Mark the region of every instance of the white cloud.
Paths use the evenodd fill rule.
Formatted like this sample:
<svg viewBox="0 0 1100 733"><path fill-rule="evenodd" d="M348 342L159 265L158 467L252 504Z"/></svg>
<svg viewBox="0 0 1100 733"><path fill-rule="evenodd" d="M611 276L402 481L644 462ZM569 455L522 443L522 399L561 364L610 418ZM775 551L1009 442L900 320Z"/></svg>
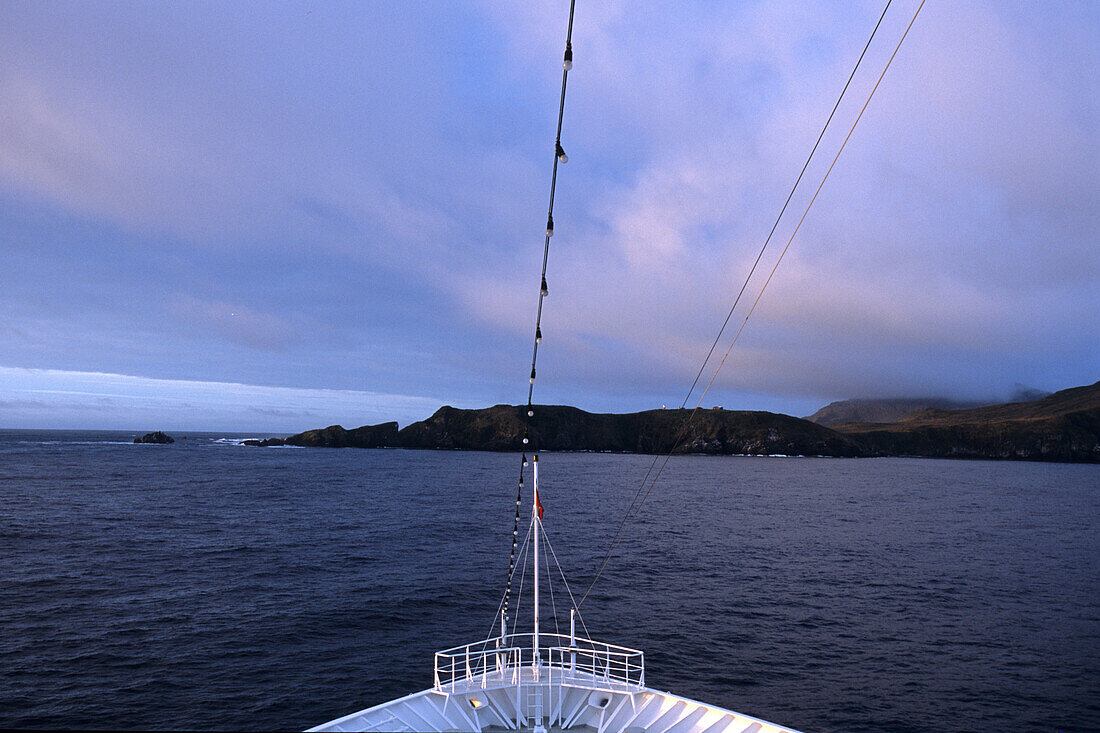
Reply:
<svg viewBox="0 0 1100 733"><path fill-rule="evenodd" d="M427 417L443 403L436 398L351 390L305 389L219 382L157 379L119 374L0 367L0 425L9 428L63 427L97 429L150 429L295 432L342 422L347 428L397 419L402 425Z"/></svg>

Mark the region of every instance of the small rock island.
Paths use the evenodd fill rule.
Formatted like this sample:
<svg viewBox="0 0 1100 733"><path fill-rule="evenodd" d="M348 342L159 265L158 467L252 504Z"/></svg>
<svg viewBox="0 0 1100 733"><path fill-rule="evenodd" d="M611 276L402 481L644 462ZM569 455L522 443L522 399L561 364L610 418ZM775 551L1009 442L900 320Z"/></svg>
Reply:
<svg viewBox="0 0 1100 733"><path fill-rule="evenodd" d="M148 433L141 437L135 437L133 442L136 444L170 444L175 442L173 438L167 434L161 431L153 431L155 432Z"/></svg>

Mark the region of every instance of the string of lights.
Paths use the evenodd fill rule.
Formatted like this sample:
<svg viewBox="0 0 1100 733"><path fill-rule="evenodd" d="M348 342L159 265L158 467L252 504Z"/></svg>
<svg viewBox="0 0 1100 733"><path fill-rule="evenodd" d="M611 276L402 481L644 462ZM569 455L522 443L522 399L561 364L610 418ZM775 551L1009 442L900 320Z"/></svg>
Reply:
<svg viewBox="0 0 1100 733"><path fill-rule="evenodd" d="M551 238L554 233L553 213L559 165L568 161L561 139L568 75L573 66L573 52L571 39L573 27L575 0L570 0L569 17L562 66L562 77L557 124L554 145L553 167L547 216L535 329L522 440L523 449L521 459L515 507L512 541L503 606L504 619L508 619L511 585L515 562L525 469L528 465L527 450L537 453L539 447L531 443L530 420L534 417L533 394L539 345L542 341L541 323L544 301L549 293L546 276Z"/></svg>

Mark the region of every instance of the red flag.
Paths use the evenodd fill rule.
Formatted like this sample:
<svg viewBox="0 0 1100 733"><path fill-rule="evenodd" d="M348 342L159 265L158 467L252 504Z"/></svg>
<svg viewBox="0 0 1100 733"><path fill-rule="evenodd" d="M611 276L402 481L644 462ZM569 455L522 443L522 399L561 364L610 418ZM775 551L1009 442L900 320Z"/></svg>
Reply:
<svg viewBox="0 0 1100 733"><path fill-rule="evenodd" d="M544 510L538 495L537 490L535 493L535 500L538 518L540 521L543 517Z"/></svg>

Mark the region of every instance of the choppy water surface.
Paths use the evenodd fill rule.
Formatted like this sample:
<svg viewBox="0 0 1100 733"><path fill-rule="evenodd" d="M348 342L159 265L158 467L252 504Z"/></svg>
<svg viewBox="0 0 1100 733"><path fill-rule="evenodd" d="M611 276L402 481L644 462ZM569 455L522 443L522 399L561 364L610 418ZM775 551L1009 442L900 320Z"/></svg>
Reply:
<svg viewBox="0 0 1100 733"><path fill-rule="evenodd" d="M0 433L0 727L71 728L300 729L431 685L432 652L486 635L500 599L510 540L517 460L514 455L387 450L258 449L193 435L170 446L131 445L127 433ZM582 611L594 637L646 650L648 684L809 731L1100 730L1100 470L1097 466L892 459L869 460L683 457L674 459ZM651 459L646 456L551 454L542 456L545 525L574 591L583 590ZM546 625L554 625L548 594L544 589Z"/></svg>

